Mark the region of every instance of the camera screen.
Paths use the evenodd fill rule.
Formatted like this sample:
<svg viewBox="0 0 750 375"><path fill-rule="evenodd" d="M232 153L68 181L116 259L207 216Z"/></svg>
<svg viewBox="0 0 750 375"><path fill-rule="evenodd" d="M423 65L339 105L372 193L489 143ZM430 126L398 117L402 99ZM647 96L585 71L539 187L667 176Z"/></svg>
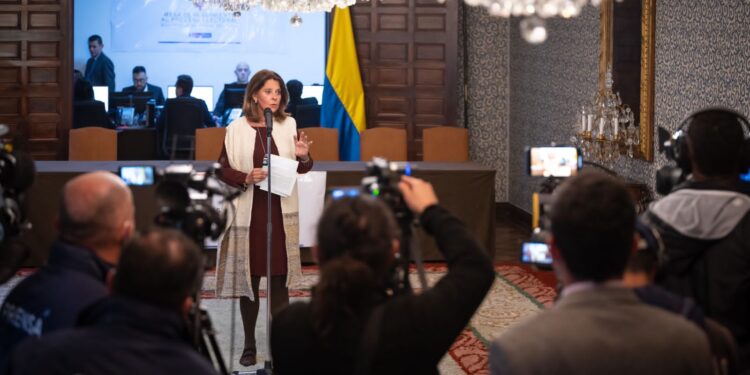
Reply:
<svg viewBox="0 0 750 375"><path fill-rule="evenodd" d="M541 265L552 265L552 257L547 244L540 242L524 242L522 246L521 262L525 263Z"/></svg>
<svg viewBox="0 0 750 375"><path fill-rule="evenodd" d="M582 161L575 147L532 147L529 151L529 174L532 176L555 177L569 177L575 175L580 168Z"/></svg>
<svg viewBox="0 0 750 375"><path fill-rule="evenodd" d="M119 168L119 173L120 177L127 185L136 186L146 186L154 184L154 168L151 166L124 166Z"/></svg>

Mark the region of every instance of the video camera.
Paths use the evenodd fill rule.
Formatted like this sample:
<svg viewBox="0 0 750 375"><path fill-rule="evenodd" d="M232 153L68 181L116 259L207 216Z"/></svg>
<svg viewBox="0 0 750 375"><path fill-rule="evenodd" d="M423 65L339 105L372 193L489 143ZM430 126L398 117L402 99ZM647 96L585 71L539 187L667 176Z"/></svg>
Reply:
<svg viewBox="0 0 750 375"><path fill-rule="evenodd" d="M162 227L180 229L202 247L206 238L217 239L223 231L227 222L226 209L222 215L212 206L212 198L216 195L223 197L226 202L231 201L240 194L236 191L232 192L222 183L215 178L215 170L219 168L218 164L214 164L206 172L197 172L191 164L175 164L159 170L151 166L124 166L119 169L119 175L128 185L143 186L156 184L156 196L161 212L155 217L155 224Z"/></svg>
<svg viewBox="0 0 750 375"><path fill-rule="evenodd" d="M34 161L28 154L15 150L12 143L0 141L0 285L12 277L28 255L30 249L13 240L23 231L30 228L31 224L27 222L23 205L25 191L32 185L36 173ZM3 136L9 132L7 126L0 124L0 136Z"/></svg>
<svg viewBox="0 0 750 375"><path fill-rule="evenodd" d="M406 204L398 186L402 175L411 176L412 168L409 163L401 162L390 162L384 158L376 157L366 165L366 175L362 180L360 186L352 187L335 187L328 190L328 197L334 200L363 194L372 196L384 202L392 211L401 231L400 251L398 255L396 267L394 271L393 284L394 293L411 293L412 289L409 279L409 262L413 258L416 263L419 277L422 288L426 289L427 285L420 250L416 246L414 252L412 252L411 244L414 226L416 225L413 214Z"/></svg>

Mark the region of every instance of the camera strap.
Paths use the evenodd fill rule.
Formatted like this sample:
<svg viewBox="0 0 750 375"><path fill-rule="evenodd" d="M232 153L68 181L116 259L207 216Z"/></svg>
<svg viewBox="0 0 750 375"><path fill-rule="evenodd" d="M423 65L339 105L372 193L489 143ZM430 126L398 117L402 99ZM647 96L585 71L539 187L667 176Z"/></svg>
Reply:
<svg viewBox="0 0 750 375"><path fill-rule="evenodd" d="M377 306L373 311L364 327L362 336L355 362L355 366L353 374L358 375L368 375L370 372L374 355L378 346L381 328L384 312L385 303L384 303Z"/></svg>

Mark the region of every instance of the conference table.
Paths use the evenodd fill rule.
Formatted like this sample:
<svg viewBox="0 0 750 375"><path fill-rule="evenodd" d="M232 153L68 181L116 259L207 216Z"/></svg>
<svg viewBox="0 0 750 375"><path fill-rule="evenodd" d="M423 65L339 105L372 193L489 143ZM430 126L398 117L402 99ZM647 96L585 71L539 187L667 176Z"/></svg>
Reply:
<svg viewBox="0 0 750 375"><path fill-rule="evenodd" d="M495 201L494 189L495 170L473 162L454 163L432 162L412 162L412 175L432 182L441 205L463 220L479 242L487 251L490 256L494 255ZM33 227L21 235L21 241L30 247L31 255L24 266L39 266L45 262L51 245L57 235L53 224L58 211L62 187L69 180L83 173L100 170L117 173L120 166L147 165L162 169L171 164L193 164L195 171L206 171L213 163L206 161L148 161L36 161L37 174L34 183L27 192L25 205L28 218ZM366 162L315 162L313 170L326 172L326 187L359 185L365 174ZM156 186L131 186L136 208L136 228L145 229L151 226L160 208L157 204L155 194ZM443 259L433 240L419 228L415 233L416 246L422 249L423 258L428 261L438 261ZM303 260L311 261L309 253L303 252Z"/></svg>

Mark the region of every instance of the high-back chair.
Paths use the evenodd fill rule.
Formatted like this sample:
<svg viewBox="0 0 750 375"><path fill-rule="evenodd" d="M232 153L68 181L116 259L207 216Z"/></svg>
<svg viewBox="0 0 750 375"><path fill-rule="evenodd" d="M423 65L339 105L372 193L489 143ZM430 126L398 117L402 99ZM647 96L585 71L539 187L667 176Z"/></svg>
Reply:
<svg viewBox="0 0 750 375"><path fill-rule="evenodd" d="M438 127L428 128L423 130L423 161L460 162L469 161L468 130L465 128L442 126Z"/></svg>
<svg viewBox="0 0 750 375"><path fill-rule="evenodd" d="M112 161L117 160L117 133L115 130L96 127L84 127L86 128L72 129L69 133L69 160L82 161Z"/></svg>
<svg viewBox="0 0 750 375"><path fill-rule="evenodd" d="M201 108L192 100L188 98L173 98L167 100L164 107L166 124L161 135L161 147L163 156L172 159L176 159L189 160L194 158L195 138L195 130L203 127Z"/></svg>
<svg viewBox="0 0 750 375"><path fill-rule="evenodd" d="M200 128L195 130L195 160L203 160L218 161L223 146L226 133L226 128Z"/></svg>
<svg viewBox="0 0 750 375"><path fill-rule="evenodd" d="M329 128L312 127L301 129L313 143L310 147L310 151L312 156L315 161L339 161L339 150L338 133L337 129Z"/></svg>
<svg viewBox="0 0 750 375"><path fill-rule="evenodd" d="M374 156L383 157L391 161L403 161L407 160L406 130L382 127L367 129L360 134L360 160L365 161L371 160Z"/></svg>

